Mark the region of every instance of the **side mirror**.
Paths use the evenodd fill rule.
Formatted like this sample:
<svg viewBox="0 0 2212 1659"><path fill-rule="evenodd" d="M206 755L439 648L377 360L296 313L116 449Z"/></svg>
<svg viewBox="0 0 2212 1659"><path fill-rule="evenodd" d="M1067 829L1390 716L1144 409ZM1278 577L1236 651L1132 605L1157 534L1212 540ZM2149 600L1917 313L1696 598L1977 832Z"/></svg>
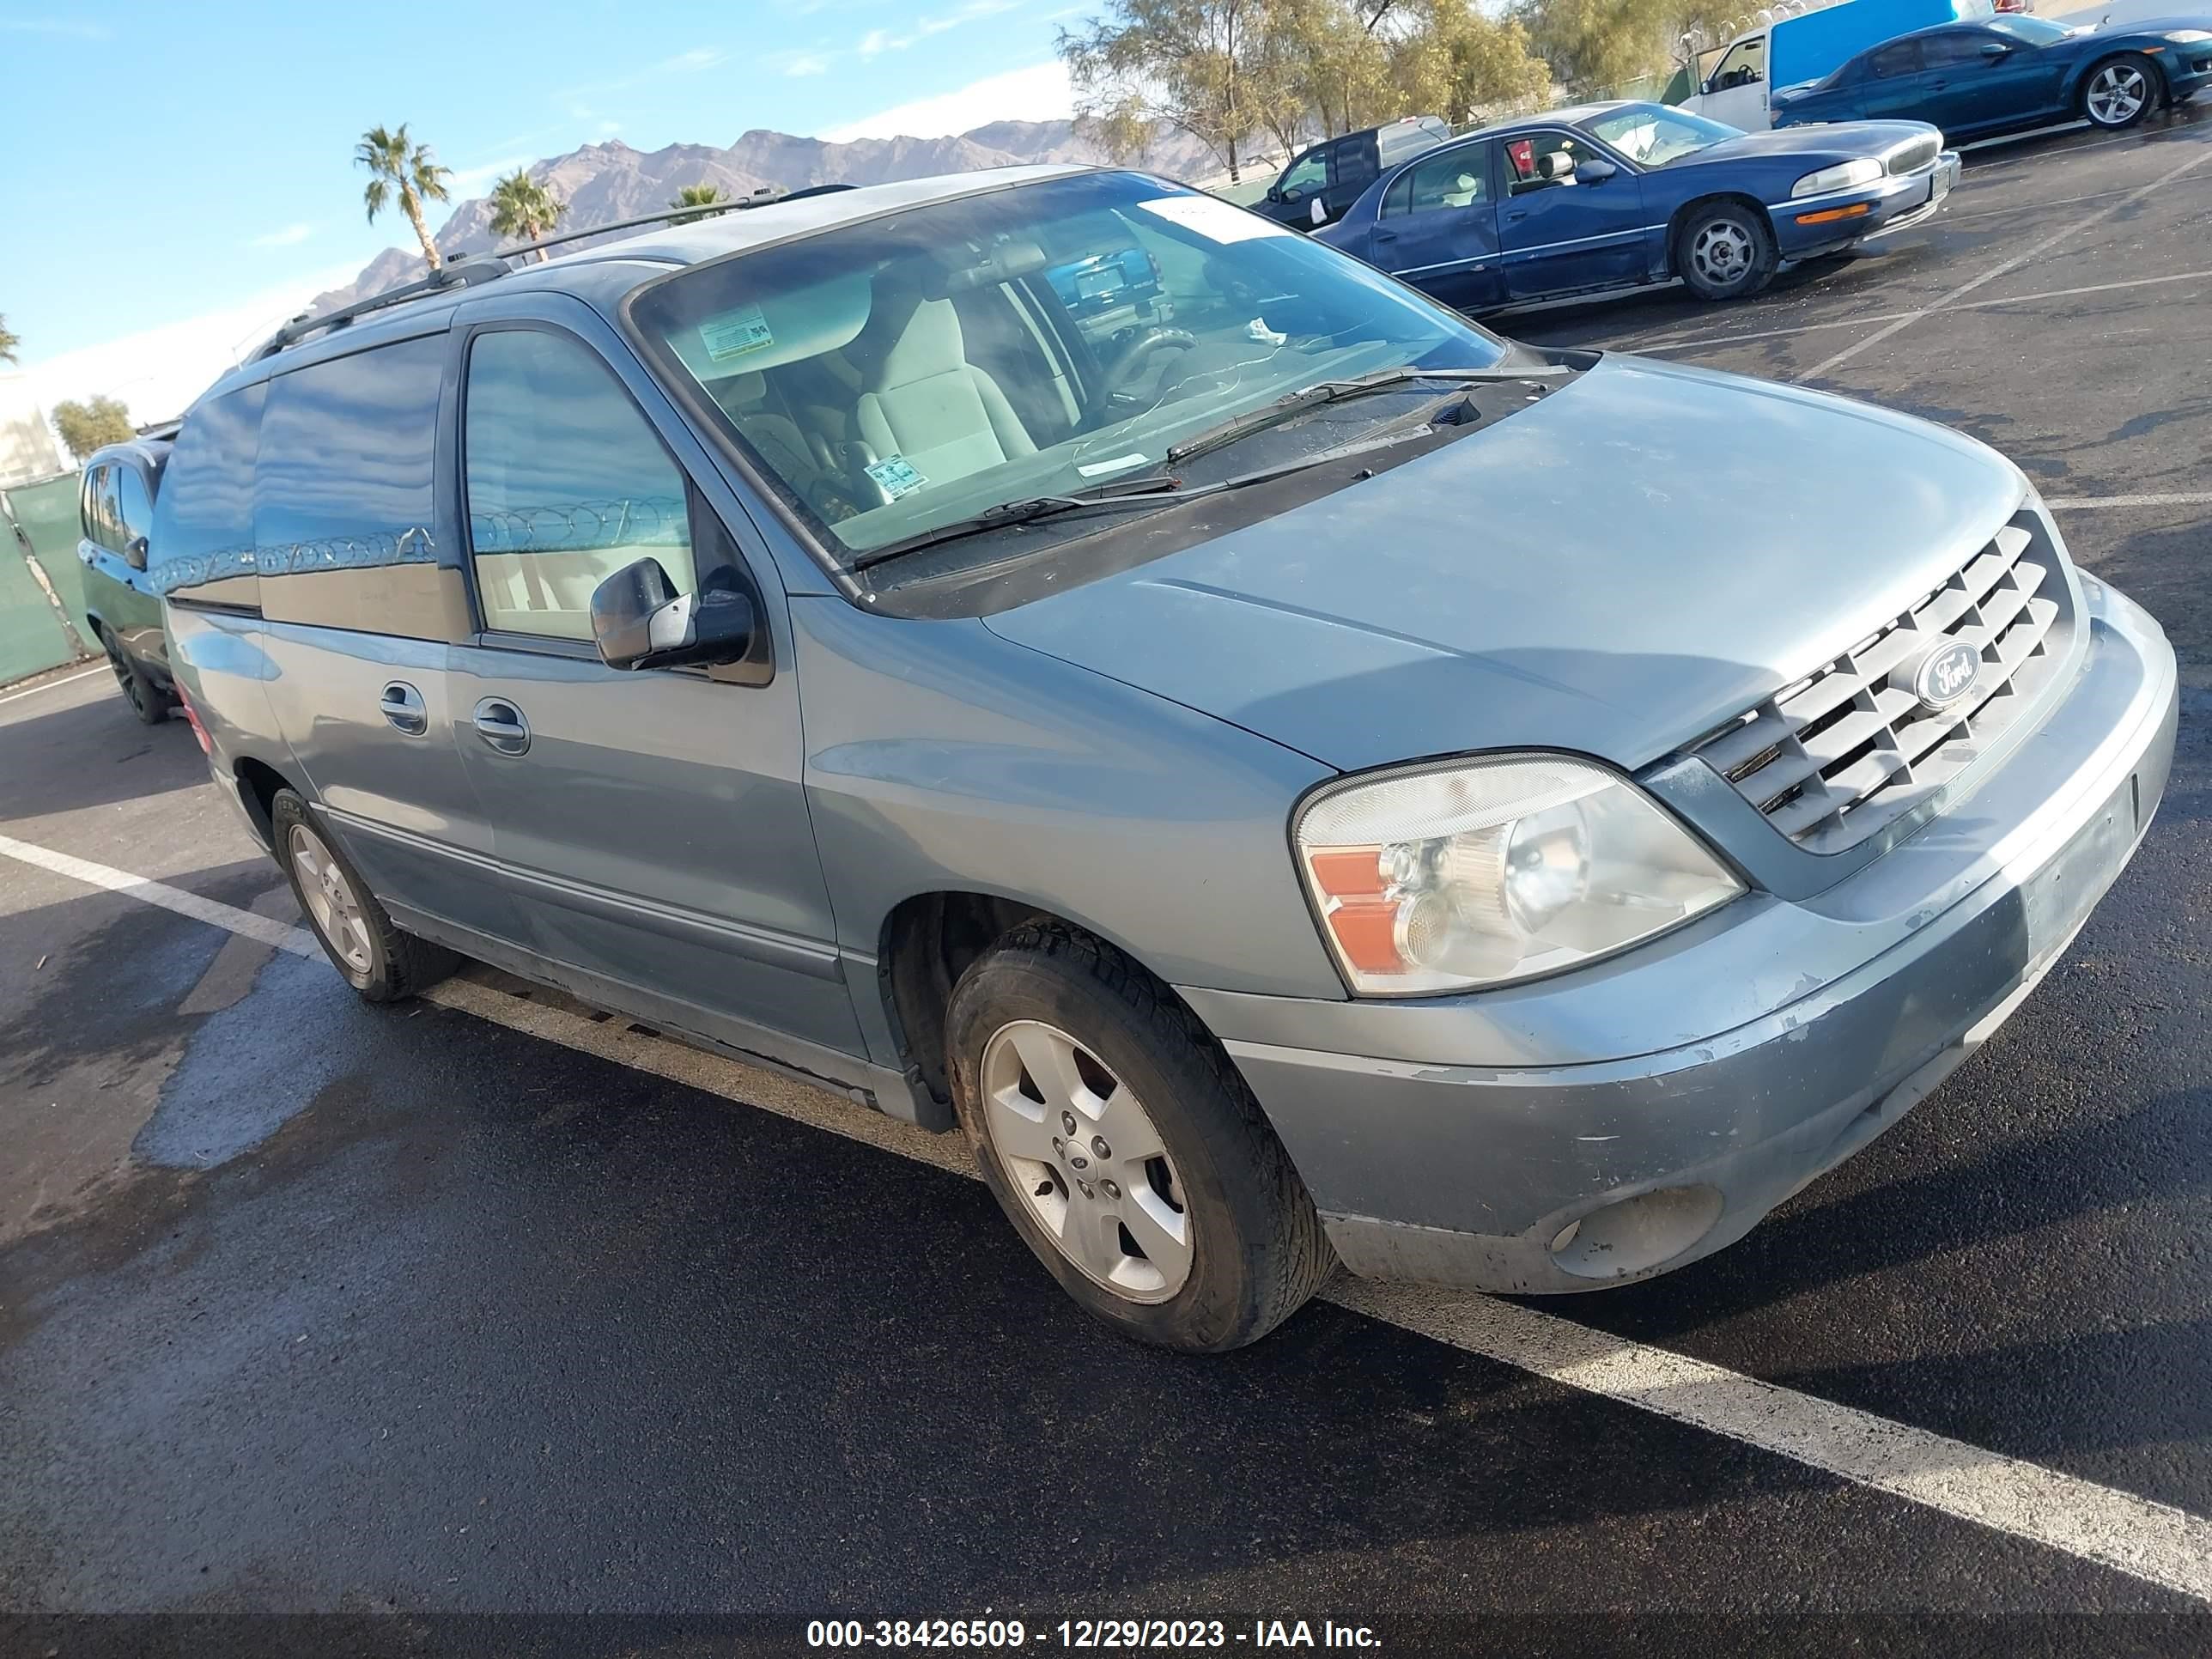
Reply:
<svg viewBox="0 0 2212 1659"><path fill-rule="evenodd" d="M1582 160L1575 166L1573 176L1580 183L1594 185L1613 177L1619 170L1613 163L1601 156L1590 156Z"/></svg>
<svg viewBox="0 0 2212 1659"><path fill-rule="evenodd" d="M612 667L625 670L740 662L750 654L758 623L750 595L734 587L708 587L692 594L678 594L659 561L647 556L604 579L592 593L590 608L592 633L602 660Z"/></svg>
<svg viewBox="0 0 2212 1659"><path fill-rule="evenodd" d="M1285 199L1279 184L1270 184L1267 188L1265 199L1271 203L1280 204Z"/></svg>
<svg viewBox="0 0 2212 1659"><path fill-rule="evenodd" d="M1995 41L1985 41L1979 47L1981 55L1985 61L1994 62L2009 55L2011 48L2004 43Z"/></svg>
<svg viewBox="0 0 2212 1659"><path fill-rule="evenodd" d="M126 564L135 570L144 571L147 568L149 547L148 538L143 534L131 538L125 544L123 554Z"/></svg>

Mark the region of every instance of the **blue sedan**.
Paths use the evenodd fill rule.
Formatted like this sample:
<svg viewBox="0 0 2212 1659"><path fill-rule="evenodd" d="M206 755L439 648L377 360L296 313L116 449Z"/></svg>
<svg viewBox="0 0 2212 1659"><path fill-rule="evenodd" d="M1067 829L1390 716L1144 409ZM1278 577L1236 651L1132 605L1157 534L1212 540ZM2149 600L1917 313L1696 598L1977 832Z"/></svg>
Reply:
<svg viewBox="0 0 2212 1659"><path fill-rule="evenodd" d="M1661 104L1617 101L1555 111L1488 128L1443 146L1382 175L1337 223L1314 234L1452 306L1468 310L1679 276L1695 294L1712 301L1745 297L1764 288L1780 263L1842 250L1932 215L1958 179L1959 163L1936 128L1918 123L1875 123L1749 134Z"/></svg>
<svg viewBox="0 0 2212 1659"><path fill-rule="evenodd" d="M1771 107L1777 125L1900 116L1940 123L1947 133L1973 138L2082 118L2109 131L2131 127L2160 101L2181 102L2212 82L2212 18L2180 18L2094 29L2069 28L2033 16L2002 15L1904 34L1863 52L1813 86L1774 93Z"/></svg>

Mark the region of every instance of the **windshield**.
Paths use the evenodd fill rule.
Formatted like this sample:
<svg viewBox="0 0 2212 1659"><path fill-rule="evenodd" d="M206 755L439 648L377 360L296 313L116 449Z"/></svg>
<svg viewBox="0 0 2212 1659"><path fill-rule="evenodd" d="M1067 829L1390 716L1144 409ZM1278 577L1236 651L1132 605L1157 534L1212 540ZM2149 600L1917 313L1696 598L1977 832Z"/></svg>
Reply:
<svg viewBox="0 0 2212 1659"><path fill-rule="evenodd" d="M1643 167L1658 167L1741 135L1741 130L1692 114L1653 104L1635 104L1589 118L1580 124L1584 130Z"/></svg>
<svg viewBox="0 0 2212 1659"><path fill-rule="evenodd" d="M1179 441L1317 382L1401 368L1484 368L1500 362L1504 343L1331 248L1227 204L1135 174L1094 172L915 208L696 267L640 289L629 308L630 325L664 380L698 388L711 415L841 561L963 520L1002 503L1085 489L1157 471Z"/></svg>

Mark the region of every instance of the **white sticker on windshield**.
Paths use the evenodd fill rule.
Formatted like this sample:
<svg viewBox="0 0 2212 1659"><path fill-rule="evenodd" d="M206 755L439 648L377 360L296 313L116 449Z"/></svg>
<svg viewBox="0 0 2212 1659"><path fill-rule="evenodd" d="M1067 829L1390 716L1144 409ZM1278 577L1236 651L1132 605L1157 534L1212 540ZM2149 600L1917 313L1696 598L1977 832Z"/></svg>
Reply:
<svg viewBox="0 0 2212 1659"><path fill-rule="evenodd" d="M773 335L758 305L750 305L706 320L699 325L698 333L711 360L719 362L751 352L773 343Z"/></svg>
<svg viewBox="0 0 2212 1659"><path fill-rule="evenodd" d="M1133 453L1102 461L1079 465L1076 469L1079 475L1089 477L1124 471L1146 463L1148 458L1143 454Z"/></svg>
<svg viewBox="0 0 2212 1659"><path fill-rule="evenodd" d="M1195 194L1158 198L1136 204L1140 210L1191 230L1215 243L1225 245L1262 237L1286 237L1297 234L1291 228L1214 197Z"/></svg>
<svg viewBox="0 0 2212 1659"><path fill-rule="evenodd" d="M865 468L867 475L879 485L890 499L894 501L923 486L927 481L925 476L901 456L892 455Z"/></svg>

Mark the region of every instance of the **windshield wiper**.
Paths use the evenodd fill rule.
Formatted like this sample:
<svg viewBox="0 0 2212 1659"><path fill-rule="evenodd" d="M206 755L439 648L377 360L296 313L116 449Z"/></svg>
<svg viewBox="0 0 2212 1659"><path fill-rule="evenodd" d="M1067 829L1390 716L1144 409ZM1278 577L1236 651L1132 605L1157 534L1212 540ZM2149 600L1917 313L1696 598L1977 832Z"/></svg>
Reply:
<svg viewBox="0 0 2212 1659"><path fill-rule="evenodd" d="M1556 377L1571 372L1565 368L1547 365L1530 368L1425 368L1406 366L1355 379L1323 380L1291 392L1263 407L1223 421L1167 449L1163 461L1174 465L1215 450L1252 434L1279 426L1322 404L1376 393L1419 381L1504 382Z"/></svg>
<svg viewBox="0 0 2212 1659"><path fill-rule="evenodd" d="M980 532L1019 525L1077 510L1164 505L1152 498L1180 491L1182 481L1171 475L1158 474L1106 483L1069 494L1036 496L994 505L980 513L878 547L854 558L848 568L856 572L905 554Z"/></svg>

